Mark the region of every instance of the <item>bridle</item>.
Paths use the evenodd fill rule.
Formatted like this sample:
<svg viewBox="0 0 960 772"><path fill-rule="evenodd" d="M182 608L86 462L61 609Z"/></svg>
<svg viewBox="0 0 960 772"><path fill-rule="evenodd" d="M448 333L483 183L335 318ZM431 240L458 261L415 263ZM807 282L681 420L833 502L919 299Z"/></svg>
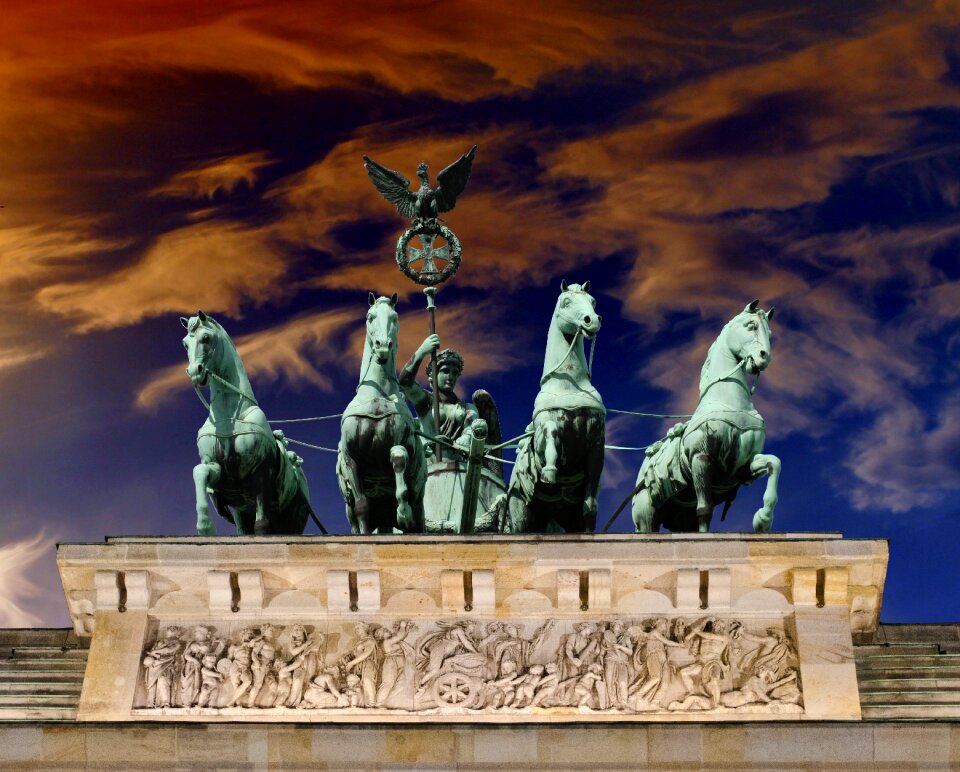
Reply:
<svg viewBox="0 0 960 772"><path fill-rule="evenodd" d="M564 355L553 368L542 376L540 381L541 385L561 367L569 358L578 340L581 336L585 336L584 326L582 322L577 321L562 313L562 311L557 311L557 318L578 326ZM590 339L591 343L587 371L588 378L592 379L592 367L594 351L596 340L596 335Z"/></svg>
<svg viewBox="0 0 960 772"><path fill-rule="evenodd" d="M241 397L234 412L233 419L235 422L239 417L244 398L255 406L259 407L257 400L250 394L248 394L216 373L206 365L202 365L208 379L212 378L224 387L235 393ZM199 400L204 406L209 414L212 416L212 407L211 402L204 397L200 386L194 382L194 390Z"/></svg>
<svg viewBox="0 0 960 772"><path fill-rule="evenodd" d="M705 387L699 396L698 403L703 400L709 390L718 383L729 379L742 368L745 368L748 361L753 363L756 368L756 359L751 355L739 360L730 372L723 376L714 380ZM748 397L752 398L758 386L762 370L756 369L756 376L752 388L746 384L746 374L743 382L737 380L733 381L747 391ZM759 336L755 333L754 338L759 346Z"/></svg>

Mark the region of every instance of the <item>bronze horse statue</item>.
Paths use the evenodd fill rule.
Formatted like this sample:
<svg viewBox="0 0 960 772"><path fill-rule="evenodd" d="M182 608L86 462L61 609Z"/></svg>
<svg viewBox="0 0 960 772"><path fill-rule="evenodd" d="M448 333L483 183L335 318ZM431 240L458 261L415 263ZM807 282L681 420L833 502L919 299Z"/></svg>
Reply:
<svg viewBox="0 0 960 772"><path fill-rule="evenodd" d="M606 410L599 394L592 384L584 349L584 339L594 339L602 322L595 309L595 299L589 294L590 282L569 285L563 281L549 329L540 391L534 405L533 421L527 428L528 436L521 441L507 494L498 500L502 530L518 533L563 529L568 532L586 532L595 530L600 482L604 460Z"/></svg>
<svg viewBox="0 0 960 772"><path fill-rule="evenodd" d="M235 524L238 534L301 534L312 511L301 459L287 449L281 433L272 431L254 396L247 374L234 344L222 326L201 311L195 317L179 319L188 332L183 340L189 361L187 372L199 397L208 409L208 416L198 433L197 444L201 461L193 471L196 493L197 531L199 535L215 535L217 531L208 513L208 493L220 515ZM203 387L210 387L209 403L202 394Z"/></svg>
<svg viewBox="0 0 960 772"><path fill-rule="evenodd" d="M341 491L345 500L347 517L354 534L391 533L396 528L409 534L423 531L423 494L426 481L426 460L422 442L416 433L416 423L405 403L396 374L396 361L399 321L396 311L397 295L377 298L370 292L360 380L354 397L343 413L336 471Z"/></svg>
<svg viewBox="0 0 960 772"><path fill-rule="evenodd" d="M674 426L666 437L648 448L638 477L633 499L633 519L638 532L658 531L661 525L672 531L708 531L714 507L725 501L724 515L740 486L768 474L768 479L762 506L753 517L753 529L758 532L769 532L777 499L777 488L782 462L775 456L763 453L766 424L753 405L747 375L759 375L770 363L772 355L769 322L773 317L774 309L764 312L755 300L727 323L709 350L701 372L698 403L694 414L687 422Z"/></svg>

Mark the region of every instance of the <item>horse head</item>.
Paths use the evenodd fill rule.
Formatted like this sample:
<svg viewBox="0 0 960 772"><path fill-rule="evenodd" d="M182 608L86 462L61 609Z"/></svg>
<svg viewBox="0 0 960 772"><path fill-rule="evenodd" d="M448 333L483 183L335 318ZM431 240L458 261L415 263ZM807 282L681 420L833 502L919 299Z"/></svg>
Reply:
<svg viewBox="0 0 960 772"><path fill-rule="evenodd" d="M745 307L743 311L731 320L727 326L726 342L731 352L738 362L743 362L747 373L756 374L766 369L772 358L772 335L768 322L773 318L775 309L771 307L767 312L759 307L759 300L754 300Z"/></svg>
<svg viewBox="0 0 960 772"><path fill-rule="evenodd" d="M370 306L366 318L366 344L373 356L379 364L384 365L396 356L399 321L395 307L399 296L395 293L389 298L382 296L377 299L371 291L368 298Z"/></svg>
<svg viewBox="0 0 960 772"><path fill-rule="evenodd" d="M590 281L586 281L582 285L576 284L568 284L564 279L561 283L561 293L558 299L555 313L561 332L568 337L580 332L588 339L594 338L599 331L601 323L601 317L595 311L596 301L589 293Z"/></svg>
<svg viewBox="0 0 960 772"><path fill-rule="evenodd" d="M221 331L222 327L200 309L196 315L190 318L180 317L181 324L187 329L187 334L183 339L183 345L187 352L188 360L187 372L194 386L203 387L207 385L209 372L218 372L223 351Z"/></svg>

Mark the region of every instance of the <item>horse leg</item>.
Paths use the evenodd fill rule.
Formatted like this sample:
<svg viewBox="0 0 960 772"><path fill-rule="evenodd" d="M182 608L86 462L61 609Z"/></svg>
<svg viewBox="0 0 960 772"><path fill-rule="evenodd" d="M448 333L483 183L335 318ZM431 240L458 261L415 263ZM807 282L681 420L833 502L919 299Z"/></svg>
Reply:
<svg viewBox="0 0 960 772"><path fill-rule="evenodd" d="M397 515L396 520L398 528L405 532L410 532L414 531L413 509L408 501L409 491L405 477L405 473L409 460L408 451L401 445L394 445L390 451L390 460L394 471L397 508Z"/></svg>
<svg viewBox="0 0 960 772"><path fill-rule="evenodd" d="M585 494L581 525L583 532L594 532L596 528L596 522L598 507L598 497L604 461L604 438L601 433L599 440L591 446L587 453L584 471L585 487Z"/></svg>
<svg viewBox="0 0 960 772"><path fill-rule="evenodd" d="M769 532L778 498L778 483L781 470L781 462L778 457L768 454L757 454L752 460L750 466L751 474L756 478L766 474L768 478L763 496L763 505L755 514L753 518L753 525L755 532L762 533Z"/></svg>
<svg viewBox="0 0 960 772"><path fill-rule="evenodd" d="M405 473L408 489L407 499L410 505L412 513L411 518L411 533L422 533L424 529L425 517L423 500L426 482L426 464L423 455L423 447L415 435L410 437L410 444L406 446L409 457Z"/></svg>
<svg viewBox="0 0 960 772"><path fill-rule="evenodd" d="M347 452L341 449L341 458L343 463L338 466L337 470L346 505L346 515L353 534L370 534L370 504L368 498L364 495L362 481L358 464Z"/></svg>
<svg viewBox="0 0 960 772"><path fill-rule="evenodd" d="M699 522L699 532L703 533L708 532L713 510L713 503L710 490L711 486L711 476L710 471L711 459L709 453L701 451L695 454L691 460L691 469L694 489L696 494L697 502L696 514Z"/></svg>
<svg viewBox="0 0 960 772"><path fill-rule="evenodd" d="M632 514L636 532L641 533L649 533L654 531L654 522L655 510L649 490L645 486L633 497L632 504Z"/></svg>
<svg viewBox="0 0 960 772"><path fill-rule="evenodd" d="M234 521L237 535L249 535L253 533L257 506L257 501L252 502L245 502L238 506L234 507Z"/></svg>
<svg viewBox="0 0 960 772"><path fill-rule="evenodd" d="M193 470L193 475L196 492L197 529L198 535L210 536L216 534L216 529L209 515L209 506L207 489L216 485L220 478L221 472L219 464L213 462L199 463Z"/></svg>
<svg viewBox="0 0 960 772"><path fill-rule="evenodd" d="M545 483L552 484L557 482L557 462L559 455L559 444L558 440L559 430L557 423L553 418L547 418L540 428L544 444L544 465L541 472L541 478Z"/></svg>
<svg viewBox="0 0 960 772"><path fill-rule="evenodd" d="M278 505L274 480L274 476L269 469L269 465L265 464L265 470L258 477L259 492L256 498L256 510L254 528L254 535L270 535L278 519Z"/></svg>

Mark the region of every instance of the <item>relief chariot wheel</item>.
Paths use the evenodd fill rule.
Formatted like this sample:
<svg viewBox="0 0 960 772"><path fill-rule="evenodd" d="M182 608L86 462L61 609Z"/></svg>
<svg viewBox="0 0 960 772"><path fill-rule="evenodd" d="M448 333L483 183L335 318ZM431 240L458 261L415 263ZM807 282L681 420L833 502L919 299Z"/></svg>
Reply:
<svg viewBox="0 0 960 772"><path fill-rule="evenodd" d="M459 268L462 250L459 239L450 228L436 220L425 220L417 223L405 231L398 241L396 249L396 261L401 271L414 281L422 285L433 286L439 285L454 275ZM411 245L415 238L419 240L420 247ZM447 242L439 246L435 245L437 239Z"/></svg>
<svg viewBox="0 0 960 772"><path fill-rule="evenodd" d="M441 675L437 678L433 686L434 697L439 707L468 708L474 707L480 692L481 683L480 679L471 677L459 672L449 672Z"/></svg>

